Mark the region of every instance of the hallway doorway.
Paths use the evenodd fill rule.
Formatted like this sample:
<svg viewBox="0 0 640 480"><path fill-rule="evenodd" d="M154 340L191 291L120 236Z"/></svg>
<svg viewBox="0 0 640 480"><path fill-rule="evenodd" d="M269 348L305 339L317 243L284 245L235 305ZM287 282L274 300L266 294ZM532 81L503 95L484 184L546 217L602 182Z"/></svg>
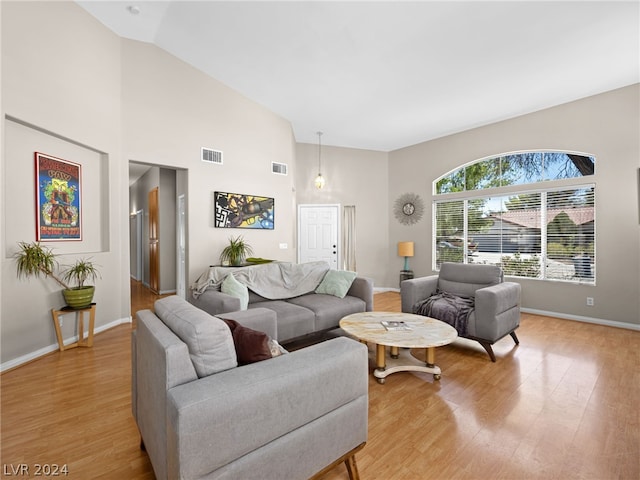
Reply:
<svg viewBox="0 0 640 480"><path fill-rule="evenodd" d="M131 287L131 313L135 315L135 307L140 297L153 299L151 290L159 297L177 293L179 287L185 296L187 280L185 273L188 269L188 234L187 230L188 218L188 171L184 169L129 161L129 209L131 218L130 225L130 272L132 280ZM155 203L157 215L152 215L151 203ZM138 232L142 232L140 243L133 240L138 238ZM151 200L149 193L156 191Z"/></svg>

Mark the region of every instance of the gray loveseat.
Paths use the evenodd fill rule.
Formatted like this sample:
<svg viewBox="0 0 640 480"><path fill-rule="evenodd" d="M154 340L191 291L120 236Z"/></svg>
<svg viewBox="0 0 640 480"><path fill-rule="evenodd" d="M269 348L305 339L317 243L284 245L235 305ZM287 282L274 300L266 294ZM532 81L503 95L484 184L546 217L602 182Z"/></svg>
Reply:
<svg viewBox="0 0 640 480"><path fill-rule="evenodd" d="M287 480L306 479L341 462L345 462L351 478L358 478L354 455L367 440L368 386L367 348L356 341L341 337L255 363L237 366L231 333L225 323L175 296L156 301L155 312L145 310L137 312L137 327L132 336L132 411L157 479L234 479ZM225 315L241 324L273 336L275 332L275 313L267 309L258 308Z"/></svg>
<svg viewBox="0 0 640 480"><path fill-rule="evenodd" d="M356 277L343 298L330 294L314 292L330 269L327 262L310 262L305 264L275 263L238 268L226 267L212 267L192 285L189 301L199 308L213 315L241 310L241 301L238 297L223 292L220 285L230 273L248 288L248 309L265 308L276 313L276 332L275 337L279 342L284 343L305 335L339 327L340 319L350 314L373 310L373 280L363 277ZM336 275L348 272L330 271Z"/></svg>

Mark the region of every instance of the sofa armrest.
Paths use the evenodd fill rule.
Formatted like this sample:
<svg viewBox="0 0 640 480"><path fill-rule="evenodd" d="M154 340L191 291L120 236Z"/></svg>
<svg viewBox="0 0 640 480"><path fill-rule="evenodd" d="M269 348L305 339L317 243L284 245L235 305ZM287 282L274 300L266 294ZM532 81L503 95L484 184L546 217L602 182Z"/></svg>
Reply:
<svg viewBox="0 0 640 480"><path fill-rule="evenodd" d="M167 454L166 429L166 403L167 389L179 385L192 383L198 378L189 354L188 348L151 310L141 310L136 313L137 325L135 336L135 356L132 360L135 382L133 386L132 399L136 422L157 478L166 478L166 458Z"/></svg>
<svg viewBox="0 0 640 480"><path fill-rule="evenodd" d="M134 328L131 331L131 396L131 401L132 415L137 422L137 355L137 351L136 338L137 332Z"/></svg>
<svg viewBox="0 0 640 480"><path fill-rule="evenodd" d="M475 306L477 318L481 318L494 317L510 309L520 305L521 285L514 282L503 282L498 284L476 290L475 297Z"/></svg>
<svg viewBox="0 0 640 480"><path fill-rule="evenodd" d="M341 337L268 360L221 372L172 389L168 392L167 429L169 450L167 459L169 478L199 478L283 436L354 402L363 405L357 411L357 428L351 428L347 435L353 436L354 446L367 440L368 359L366 346L350 339Z"/></svg>
<svg viewBox="0 0 640 480"><path fill-rule="evenodd" d="M373 280L369 278L365 277L356 277L353 282L347 294L347 295L359 298L363 300L366 304L365 311L373 311Z"/></svg>
<svg viewBox="0 0 640 480"><path fill-rule="evenodd" d="M265 308L253 308L251 309L218 314L217 317L224 319L234 320L246 327L263 332L273 339L277 339L277 315L275 311Z"/></svg>
<svg viewBox="0 0 640 480"><path fill-rule="evenodd" d="M400 286L401 294L401 304L402 312L407 313L413 313L413 307L416 303L429 297L436 293L438 282L438 275L431 275L433 276L421 277L402 281Z"/></svg>
<svg viewBox="0 0 640 480"><path fill-rule="evenodd" d="M189 302L195 306L208 313L215 316L221 313L233 312L238 311L241 309L240 299L236 297L223 293L212 288L207 288L202 294L195 298L192 292L189 296Z"/></svg>

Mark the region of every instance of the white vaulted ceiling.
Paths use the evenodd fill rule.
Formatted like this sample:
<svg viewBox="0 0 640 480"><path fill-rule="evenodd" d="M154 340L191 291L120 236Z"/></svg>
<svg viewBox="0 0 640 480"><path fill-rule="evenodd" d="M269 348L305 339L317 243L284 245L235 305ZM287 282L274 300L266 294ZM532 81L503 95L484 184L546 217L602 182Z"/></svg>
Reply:
<svg viewBox="0 0 640 480"><path fill-rule="evenodd" d="M323 144L388 151L640 82L640 3L604 1L496 1L409 1L299 1L173 1L82 1L76 2L118 35L155 44L292 122L297 142L317 143L316 131L323 130Z"/></svg>

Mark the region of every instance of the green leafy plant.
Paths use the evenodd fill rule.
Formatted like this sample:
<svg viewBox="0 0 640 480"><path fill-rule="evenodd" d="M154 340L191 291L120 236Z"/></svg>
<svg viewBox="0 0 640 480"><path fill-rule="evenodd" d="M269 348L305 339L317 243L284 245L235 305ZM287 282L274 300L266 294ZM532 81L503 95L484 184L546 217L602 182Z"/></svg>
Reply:
<svg viewBox="0 0 640 480"><path fill-rule="evenodd" d="M238 236L234 238L230 236L229 243L222 251L220 255L220 264L227 264L235 266L241 265L248 255L252 255L253 251L251 246L245 242L243 236Z"/></svg>
<svg viewBox="0 0 640 480"><path fill-rule="evenodd" d="M16 262L17 274L18 278L38 277L42 276L49 277L56 281L59 285L66 289L71 287L55 274L58 264L55 255L51 249L42 245L38 242L26 243L28 242L18 242L20 250L13 255Z"/></svg>
<svg viewBox="0 0 640 480"><path fill-rule="evenodd" d="M63 279L68 282L72 281L80 288L84 287L85 282L89 279L95 281L100 275L98 268L90 259L79 259L72 265L66 268L63 275Z"/></svg>
<svg viewBox="0 0 640 480"><path fill-rule="evenodd" d="M525 277L538 278L540 274L540 258L536 255L532 255L531 258L522 258L519 253L516 253L512 256L507 255L501 257L501 262L504 274L512 276Z"/></svg>

